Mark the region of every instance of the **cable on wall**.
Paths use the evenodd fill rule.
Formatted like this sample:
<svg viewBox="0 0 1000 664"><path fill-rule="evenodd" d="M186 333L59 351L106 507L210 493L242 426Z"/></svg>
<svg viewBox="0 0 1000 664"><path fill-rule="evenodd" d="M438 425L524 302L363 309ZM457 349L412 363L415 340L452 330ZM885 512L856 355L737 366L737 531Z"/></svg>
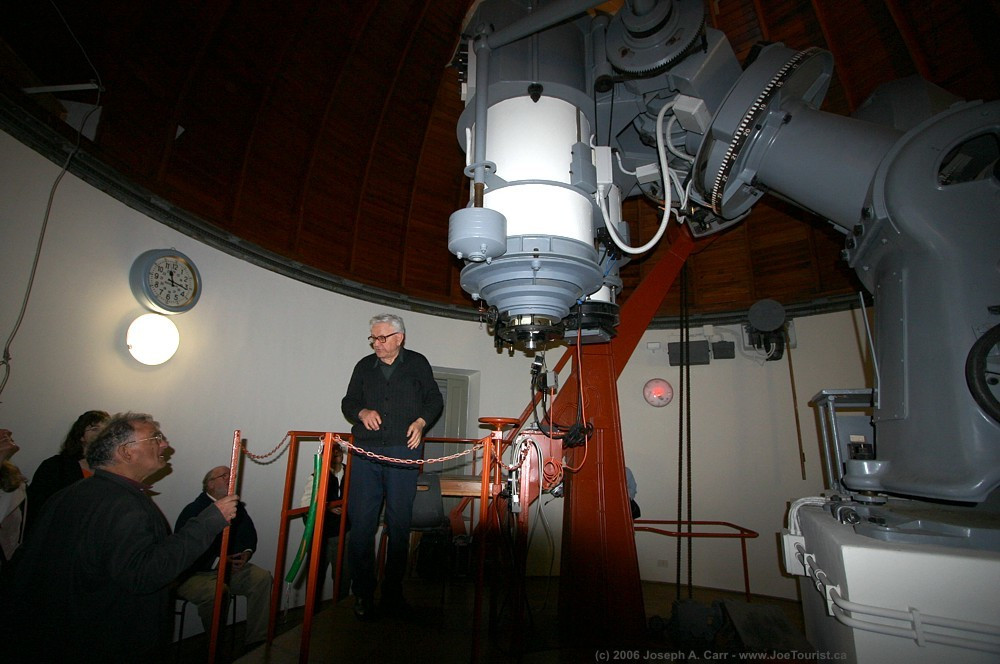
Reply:
<svg viewBox="0 0 1000 664"><path fill-rule="evenodd" d="M84 117L77 131L75 144L62 166L50 189L25 292L16 321L4 345L0 365L3 369L3 375L0 379L0 395L2 395L11 373L11 347L25 316L35 278L55 194L61 181L68 170L70 163L80 149L83 129L87 124L92 114L100 108L100 101L103 87L100 75L86 51L54 1L50 0L51 5L74 41L79 47L84 58L94 73L97 86L94 106Z"/></svg>

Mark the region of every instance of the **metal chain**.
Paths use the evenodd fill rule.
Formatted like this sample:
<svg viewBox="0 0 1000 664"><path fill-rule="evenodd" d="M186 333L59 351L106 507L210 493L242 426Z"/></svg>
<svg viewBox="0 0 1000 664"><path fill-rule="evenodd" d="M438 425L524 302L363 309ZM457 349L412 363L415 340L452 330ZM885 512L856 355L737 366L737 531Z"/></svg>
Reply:
<svg viewBox="0 0 1000 664"><path fill-rule="evenodd" d="M502 467L509 472L519 469L527 457L529 449L527 445L522 445L520 457L514 465L509 466L502 461L495 447L491 450L495 461Z"/></svg>
<svg viewBox="0 0 1000 664"><path fill-rule="evenodd" d="M270 452L260 455L255 454L250 452L247 448L244 440L240 440L240 445L244 453L250 458L254 460L258 460L267 458L275 454L289 439L289 435L286 433L285 437Z"/></svg>
<svg viewBox="0 0 1000 664"><path fill-rule="evenodd" d="M483 441L477 442L474 446L467 450L446 456L432 459L401 459L389 457L366 450L340 438L337 434L333 441L339 443L351 450L371 459L387 462L408 465L420 465L436 463L452 460L475 452L481 449L484 445Z"/></svg>

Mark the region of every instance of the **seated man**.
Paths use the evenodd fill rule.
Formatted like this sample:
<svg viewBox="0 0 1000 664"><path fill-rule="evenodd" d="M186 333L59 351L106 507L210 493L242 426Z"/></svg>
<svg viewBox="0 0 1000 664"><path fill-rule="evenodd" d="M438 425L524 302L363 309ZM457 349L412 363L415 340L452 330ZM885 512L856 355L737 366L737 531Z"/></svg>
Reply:
<svg viewBox="0 0 1000 664"><path fill-rule="evenodd" d="M247 622L244 642L249 646L264 641L267 635L268 615L272 577L270 572L248 562L257 547L257 535L254 525L245 508L245 504L240 502L231 524L228 559L230 571L228 585L229 592L247 597ZM177 591L178 595L196 605L206 632L210 631L213 611L217 573L216 564L221 548L221 533L204 554L187 570ZM230 469L220 465L209 471L203 479L203 493L183 509L177 520L175 530L180 530L188 519L198 514L208 505L227 494Z"/></svg>

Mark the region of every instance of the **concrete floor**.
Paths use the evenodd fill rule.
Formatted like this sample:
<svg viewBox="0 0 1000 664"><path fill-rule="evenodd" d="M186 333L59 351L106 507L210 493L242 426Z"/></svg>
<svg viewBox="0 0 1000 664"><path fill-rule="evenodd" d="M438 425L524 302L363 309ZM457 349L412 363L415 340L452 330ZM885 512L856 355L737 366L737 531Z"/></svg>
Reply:
<svg viewBox="0 0 1000 664"><path fill-rule="evenodd" d="M495 623L492 637L487 626L487 602L483 609L483 625L475 639L473 627L474 583L466 577L447 583L408 578L405 592L413 610L403 618L382 617L374 622L359 622L352 613L353 597L335 604L327 600L313 619L307 662L338 662L413 663L538 664L607 661L593 648L560 643L557 613L559 578L530 577L526 583L530 615L523 624L520 647L516 646L504 620ZM753 650L771 652L808 649L802 629L801 608L799 602L755 596L748 606L742 593L694 588L693 603L684 603L685 615L694 610L696 631L705 626L700 612L722 617L722 625L708 641L671 621L678 592L672 584L643 582L643 596L650 633L638 644L621 644L620 661L632 662L731 658L734 652ZM239 664L289 664L301 662L302 608L280 615L275 642L244 652L240 645L242 624L226 636L235 638L237 646L230 650L227 642L219 646L220 661L229 659L231 651ZM176 660L186 662L206 661L207 649L205 638L201 635L181 641ZM746 615L748 611L755 614L754 634L737 634L726 616ZM736 604L724 611L722 601Z"/></svg>

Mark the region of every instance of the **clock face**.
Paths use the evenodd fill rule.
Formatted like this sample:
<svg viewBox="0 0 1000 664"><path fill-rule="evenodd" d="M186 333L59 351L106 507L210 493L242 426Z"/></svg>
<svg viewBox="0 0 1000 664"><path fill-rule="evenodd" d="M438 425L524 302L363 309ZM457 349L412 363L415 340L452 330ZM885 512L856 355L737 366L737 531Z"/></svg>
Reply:
<svg viewBox="0 0 1000 664"><path fill-rule="evenodd" d="M152 311L169 315L187 312L194 307L201 295L202 285L199 271L195 265L188 257L174 249L147 250L135 260L130 271L129 282L134 295L141 304Z"/></svg>
<svg viewBox="0 0 1000 664"><path fill-rule="evenodd" d="M193 302L197 294L199 285L191 265L183 258L176 256L164 256L154 260L148 271L147 280L150 295L161 305L167 307L184 307Z"/></svg>

